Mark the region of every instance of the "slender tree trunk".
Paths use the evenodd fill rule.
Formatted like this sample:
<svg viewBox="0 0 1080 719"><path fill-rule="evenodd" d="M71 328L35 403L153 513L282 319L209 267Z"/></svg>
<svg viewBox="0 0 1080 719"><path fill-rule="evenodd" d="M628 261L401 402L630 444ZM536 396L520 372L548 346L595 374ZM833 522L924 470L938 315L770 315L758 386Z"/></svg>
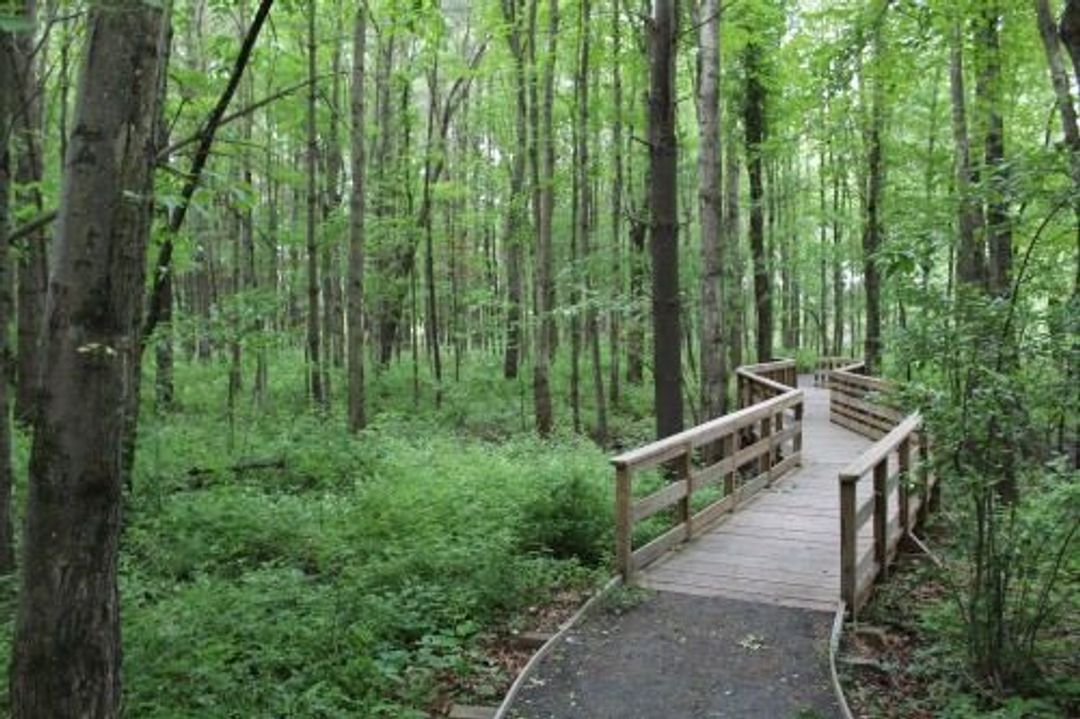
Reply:
<svg viewBox="0 0 1080 719"><path fill-rule="evenodd" d="M585 315L585 322L591 354L596 420L594 435L597 442L604 443L607 437L607 412L601 360L598 313L595 307L591 274L592 247L591 242L593 203L593 195L591 190L588 123L589 117L589 106L591 11L591 0L581 0L580 47L578 74L578 135L579 145L577 166L580 200L578 233L581 239L582 253L585 266L584 282L588 303Z"/></svg>
<svg viewBox="0 0 1080 719"><path fill-rule="evenodd" d="M15 182L24 189L17 193L16 202L22 206L32 206L38 215L44 210L40 186L44 175L43 102L45 87L39 68L43 67L44 58L35 56L35 52L44 53L44 47L37 48L33 32L15 34L11 50L13 71L11 92L14 136L14 145L16 149ZM17 268L17 355L15 359L15 420L27 424L32 423L40 369L40 346L48 276L47 252L48 234L43 226L26 238ZM36 1L28 0L25 4L27 18L32 24L36 19Z"/></svg>
<svg viewBox="0 0 1080 719"><path fill-rule="evenodd" d="M364 321L365 199L365 99L366 5L362 4L357 7L353 37L351 105L351 163L352 189L350 196L349 242L347 288L348 351L347 356L348 421L350 430L356 432L366 427L364 372Z"/></svg>
<svg viewBox="0 0 1080 719"><path fill-rule="evenodd" d="M681 315L679 292L678 216L677 211L678 196L675 88L677 0L654 0L651 33L651 52L649 118L651 182L650 198L652 226L650 242L653 265L652 295L654 358L654 394L657 436L666 437L683 429L683 407L681 367Z"/></svg>
<svg viewBox="0 0 1080 719"><path fill-rule="evenodd" d="M766 90L761 77L761 47L751 42L743 53L746 76L746 89L744 103L745 138L750 186L750 245L754 271L754 292L757 323L756 344L757 362L763 362L771 359L773 334L771 285L764 236L763 143L766 135L765 114Z"/></svg>
<svg viewBox="0 0 1080 719"><path fill-rule="evenodd" d="M843 164L837 161L834 149L830 148L830 165L832 169L832 237L833 245L832 272L834 321L833 330L833 355L844 356L844 302L845 280L843 272L843 254L841 187L842 182L846 184L846 171Z"/></svg>
<svg viewBox="0 0 1080 719"><path fill-rule="evenodd" d="M119 717L121 707L119 606L117 568L126 449L133 423L127 416L140 379L136 361L140 346L146 258L152 200L161 57L164 53L163 11L157 6L134 0L92 4L71 144L71 157L79 160L66 164L55 238L56 245L48 298L41 402L31 456L22 582L13 647L10 696L13 715L20 719L43 717Z"/></svg>
<svg viewBox="0 0 1080 719"><path fill-rule="evenodd" d="M316 108L318 98L316 44L316 0L308 0L307 54L309 87L307 113L307 206L306 229L307 271L307 345L309 369L308 380L310 396L316 406L324 410L327 405L327 398L324 392L320 336L319 289L319 258L317 239L317 214L318 200L317 177L318 145Z"/></svg>
<svg viewBox="0 0 1080 719"><path fill-rule="evenodd" d="M12 34L0 28L0 328L6 328L10 320L12 305L11 289L12 271L8 234L12 176L11 159L7 139L11 136L15 121L17 98L14 91L16 71L14 64L16 40ZM10 377L8 332L0 332L0 575L10 574L15 568L15 551L12 518L12 497L13 475L10 426L8 418Z"/></svg>
<svg viewBox="0 0 1080 719"><path fill-rule="evenodd" d="M537 228L536 275L538 315L533 383L536 427L541 436L547 436L553 428L553 414L549 375L549 367L552 356L553 324L553 272L552 224L554 205L554 146L553 123L554 83L558 26L558 0L548 0L549 21L543 83L543 104L538 116L537 110L533 109L533 138L530 148L532 156L534 186L533 190ZM535 17L537 0L533 0L531 37L535 46ZM533 80L534 108L536 104L536 84L537 70L534 52L533 63Z"/></svg>
<svg viewBox="0 0 1080 719"><path fill-rule="evenodd" d="M982 223L982 216L972 189L975 174L972 166L966 114L966 96L964 86L963 42L960 20L954 23L951 40L950 59L950 85L952 109L952 128L955 152L954 163L954 177L957 199L958 241L956 270L959 282L968 285L981 286L985 284L986 271L983 246L977 235Z"/></svg>
<svg viewBox="0 0 1080 719"><path fill-rule="evenodd" d="M1005 153L1005 131L1003 117L1004 96L1001 75L1001 52L998 26L1002 16L996 0L988 0L980 12L978 33L984 56L977 89L981 97L986 126L985 145L988 196L986 206L987 238L990 258L987 288L997 297L1007 297L1011 292L1012 258L1012 226L1010 206L1009 173Z"/></svg>
<svg viewBox="0 0 1080 719"><path fill-rule="evenodd" d="M869 126L867 130L867 186L865 223L863 231L863 257L866 312L866 328L864 350L864 358L868 373L874 374L880 367L882 348L881 325L881 279L877 256L881 246L881 225L880 210L884 181L884 173L881 136L883 131L885 92L881 66L882 58L882 25L883 20L879 19L874 31L873 46L873 68L871 81L871 105Z"/></svg>
<svg viewBox="0 0 1080 719"><path fill-rule="evenodd" d="M724 301L729 313L730 320L728 324L730 355L730 368L736 368L742 365L744 356L743 335L745 316L745 303L742 289L744 274L744 254L739 241L741 232L739 203L741 171L735 138L735 120L729 123L732 128L729 132L725 162L724 178L725 184L724 235L726 246L726 255L730 260L725 268L726 275Z"/></svg>
<svg viewBox="0 0 1080 719"><path fill-rule="evenodd" d="M623 146L624 139L623 126L623 94L621 65L622 33L621 0L613 0L611 32L612 44L612 99L614 118L612 125L612 144L613 164L611 220L612 226L611 254L612 258L612 309L609 314L609 395L612 406L617 407L621 401L620 382L620 369L622 318L624 312L616 305L623 300L623 271L621 259L622 254L624 171Z"/></svg>
<svg viewBox="0 0 1080 719"><path fill-rule="evenodd" d="M527 122L527 84L525 64L525 49L523 45L521 10L518 0L508 0L504 4L504 12L509 25L508 40L514 60L516 108L515 123L517 146L512 159L510 205L507 214L505 249L506 254L507 288L506 344L504 356L504 378L515 379L518 374L521 350L522 251L521 244L525 197L524 190L528 141Z"/></svg>
<svg viewBox="0 0 1080 719"><path fill-rule="evenodd" d="M723 310L724 304L724 240L721 235L722 207L722 179L721 166L719 81L720 77L720 29L719 0L705 0L700 9L698 108L701 135L698 162L699 184L699 214L701 229L701 327L700 343L702 419L707 420L725 413L727 376Z"/></svg>

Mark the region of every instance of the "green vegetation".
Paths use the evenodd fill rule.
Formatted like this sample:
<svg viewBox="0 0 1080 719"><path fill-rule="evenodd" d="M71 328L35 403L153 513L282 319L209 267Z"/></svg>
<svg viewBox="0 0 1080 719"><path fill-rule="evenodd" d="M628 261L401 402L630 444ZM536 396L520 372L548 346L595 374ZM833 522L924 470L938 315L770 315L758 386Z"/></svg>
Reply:
<svg viewBox="0 0 1080 719"><path fill-rule="evenodd" d="M147 407L133 489L126 503L121 575L127 713L139 717L317 716L322 717L422 717L449 690L460 700L497 702L510 679L493 652L513 629L534 629L532 610L565 589L583 596L607 579L611 530L611 477L604 453L587 440L565 435L541 441L501 413L514 403L493 398L472 424L446 421L464 411L449 394L442 415L414 411L405 403L384 405L376 423L358 437L347 433L342 416L319 417L288 391L290 357L274 369L273 402L260 411L249 406L230 433L220 398L221 368L212 364L179 364L177 409L163 418ZM373 382L374 395L409 396L395 385L409 382L405 372L389 372ZM232 471L236 462L255 457L281 458L285 466ZM512 393L514 385L498 381L471 396L498 388Z"/></svg>

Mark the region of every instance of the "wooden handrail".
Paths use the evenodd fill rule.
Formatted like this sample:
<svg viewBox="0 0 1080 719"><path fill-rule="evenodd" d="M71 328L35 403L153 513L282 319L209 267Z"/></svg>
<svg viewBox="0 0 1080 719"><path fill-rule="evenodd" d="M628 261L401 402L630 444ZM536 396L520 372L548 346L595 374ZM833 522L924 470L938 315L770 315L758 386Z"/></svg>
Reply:
<svg viewBox="0 0 1080 719"><path fill-rule="evenodd" d="M782 360L737 369L741 395L744 386L749 397L767 396L737 411L614 457L611 461L616 471L616 565L625 580L668 550L718 521L748 498L801 462L804 392L793 387L797 382L794 361ZM633 547L634 528L639 523L674 506L674 525L639 549ZM633 496L634 473L654 468L664 464L674 481L650 495L638 499ZM723 481L719 497L695 513L692 504L695 492Z"/></svg>
<svg viewBox="0 0 1080 719"><path fill-rule="evenodd" d="M895 426L904 419L904 414L890 403L880 401L888 398L895 390L895 385L887 380L865 375L865 365L861 362L854 362L846 366L828 371L826 385L830 390L830 421L875 440L882 438Z"/></svg>
<svg viewBox="0 0 1080 719"><path fill-rule="evenodd" d="M917 411L907 416L840 472L840 535L841 597L849 609L853 620L869 596L876 580L887 578L890 564L903 537L913 532L916 525L938 501L937 481L930 470L929 447L921 415ZM872 546L862 551L858 541L861 530L868 522L872 522ZM872 477L873 495L860 500L858 494L859 485L867 477ZM913 455L916 450L919 458L916 470L917 482L912 483ZM891 517L893 505L896 509L896 517Z"/></svg>

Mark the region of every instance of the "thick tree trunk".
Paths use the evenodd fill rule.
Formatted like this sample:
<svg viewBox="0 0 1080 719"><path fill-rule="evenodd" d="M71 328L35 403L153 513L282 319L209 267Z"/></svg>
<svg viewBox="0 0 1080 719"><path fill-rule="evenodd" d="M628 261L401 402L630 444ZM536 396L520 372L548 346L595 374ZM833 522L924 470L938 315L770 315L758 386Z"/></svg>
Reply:
<svg viewBox="0 0 1080 719"><path fill-rule="evenodd" d="M766 135L765 115L766 90L761 77L761 47L751 42L744 52L746 79L744 110L745 138L750 188L750 244L754 273L754 294L757 323L756 344L757 362L770 361L772 354L773 326L771 285L765 247L764 228L763 150L762 146Z"/></svg>
<svg viewBox="0 0 1080 719"><path fill-rule="evenodd" d="M725 413L727 374L724 335L724 239L721 235L722 201L719 82L720 78L720 32L719 0L705 0L700 9L698 108L700 135L698 164L699 182L699 219L701 227L701 317L700 356L701 368L700 397L702 418L707 420Z"/></svg>
<svg viewBox="0 0 1080 719"><path fill-rule="evenodd" d="M365 199L365 96L366 6L362 4L357 8L353 36L352 82L351 95L351 162L352 190L350 194L349 243L347 281L347 331L348 349L346 357L347 365L348 421L350 430L356 432L366 427L364 372L364 321Z"/></svg>
<svg viewBox="0 0 1080 719"><path fill-rule="evenodd" d="M146 258L152 200L160 58L163 53L162 11L155 5L132 0L92 5L69 155L58 214L55 253L48 299L41 403L31 455L23 579L16 622L11 675L11 704L14 717L117 717L120 713L120 638L117 564L126 439L131 424L125 414L138 390L139 374L135 362L140 344Z"/></svg>
<svg viewBox="0 0 1080 719"><path fill-rule="evenodd" d="M675 85L677 23L676 0L655 0L652 22L649 115L650 162L651 171L650 196L652 227L650 242L653 265L652 289L654 372L654 394L657 436L664 437L683 430L683 410L681 364L681 346L682 342L678 252L678 196Z"/></svg>

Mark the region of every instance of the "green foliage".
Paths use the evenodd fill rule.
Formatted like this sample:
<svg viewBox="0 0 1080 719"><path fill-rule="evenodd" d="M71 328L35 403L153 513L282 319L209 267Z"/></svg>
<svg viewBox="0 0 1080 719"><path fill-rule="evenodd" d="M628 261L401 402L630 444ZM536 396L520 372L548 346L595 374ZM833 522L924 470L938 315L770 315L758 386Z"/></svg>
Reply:
<svg viewBox="0 0 1080 719"><path fill-rule="evenodd" d="M575 473L559 480L525 506L521 536L522 546L528 550L541 552L559 559L578 558L589 564L598 563L609 550L612 543L612 531L614 520L610 494L583 475Z"/></svg>

